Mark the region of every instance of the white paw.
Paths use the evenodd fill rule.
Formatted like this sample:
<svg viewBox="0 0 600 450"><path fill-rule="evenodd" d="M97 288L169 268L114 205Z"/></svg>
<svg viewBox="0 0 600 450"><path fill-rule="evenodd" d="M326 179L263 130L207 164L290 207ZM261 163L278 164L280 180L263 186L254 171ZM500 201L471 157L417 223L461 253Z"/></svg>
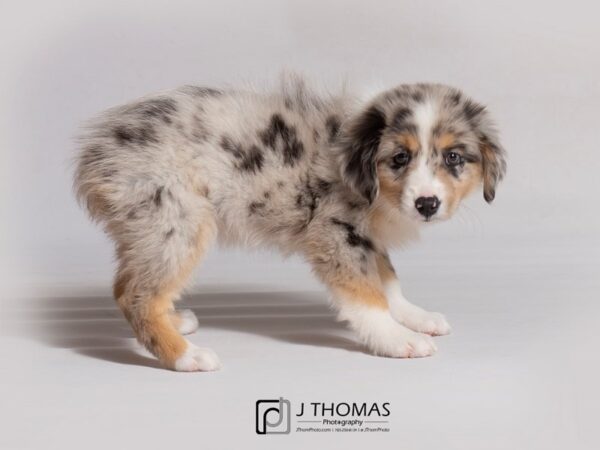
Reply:
<svg viewBox="0 0 600 450"><path fill-rule="evenodd" d="M198 347L188 342L188 347L184 354L175 361L174 370L182 372L209 371L216 371L222 367L221 363L215 352L208 348Z"/></svg>
<svg viewBox="0 0 600 450"><path fill-rule="evenodd" d="M177 329L181 334L185 335L193 333L198 329L199 325L198 320L194 312L189 309L185 309L176 312L178 319L178 324Z"/></svg>
<svg viewBox="0 0 600 450"><path fill-rule="evenodd" d="M340 319L348 321L351 328L356 331L360 339L373 353L383 356L403 358L410 358L431 356L438 350L431 336L415 332L400 324L393 318L387 310L372 308L364 306L347 304L340 307Z"/></svg>
<svg viewBox="0 0 600 450"><path fill-rule="evenodd" d="M431 337L425 334L418 333L411 330L398 324L396 328L390 330L384 335L373 336L368 342L369 347L377 355L400 358L414 358L431 356L437 351L437 347Z"/></svg>
<svg viewBox="0 0 600 450"><path fill-rule="evenodd" d="M415 331L435 336L448 335L451 331L451 327L443 315L436 312L428 312L419 308L418 310L408 312L403 314L399 314L397 318L402 324Z"/></svg>
<svg viewBox="0 0 600 450"><path fill-rule="evenodd" d="M451 328L443 315L439 313L431 313L411 303L403 296L399 282L396 280L388 283L385 287L391 314L394 319L409 328L415 331L435 336L450 334Z"/></svg>

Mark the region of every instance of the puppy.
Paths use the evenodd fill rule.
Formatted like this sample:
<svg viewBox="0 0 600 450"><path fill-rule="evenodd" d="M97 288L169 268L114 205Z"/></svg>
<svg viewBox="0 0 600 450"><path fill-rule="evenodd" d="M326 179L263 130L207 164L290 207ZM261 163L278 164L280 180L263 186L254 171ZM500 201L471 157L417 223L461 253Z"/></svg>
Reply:
<svg viewBox="0 0 600 450"><path fill-rule="evenodd" d="M194 346L181 335L195 331L199 322L191 311L175 311L173 305L195 265L215 240L228 244L275 247L285 254L301 254L332 294L334 306L361 342L375 354L390 357L426 357L437 351L431 336L448 334L451 328L442 315L424 310L405 299L387 250L414 235L419 224L450 218L463 198L482 184L485 201L493 201L497 184L505 172L505 154L487 110L454 88L433 84L402 85L384 92L365 104L346 94L321 96L309 89L301 78L291 77L277 90L268 93L189 86L147 97L110 110L89 124L81 136L75 176L75 191L93 219L101 222L116 245L118 264L113 294L138 339L167 368L179 371L212 371L221 366L213 350Z"/></svg>

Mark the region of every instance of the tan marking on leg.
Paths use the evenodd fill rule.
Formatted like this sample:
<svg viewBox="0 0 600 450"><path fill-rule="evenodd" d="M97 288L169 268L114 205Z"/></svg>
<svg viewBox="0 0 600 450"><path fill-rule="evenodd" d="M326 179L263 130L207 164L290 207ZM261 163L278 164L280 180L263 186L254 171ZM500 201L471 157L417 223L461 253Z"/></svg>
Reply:
<svg viewBox="0 0 600 450"><path fill-rule="evenodd" d="M171 318L171 314L174 310L172 299L176 297L192 271L199 257L205 250L209 240L208 234L199 229L192 252L176 273L169 279L163 280L156 289L150 292L143 285L142 280L137 279L127 269L123 269L118 273L114 287L115 297L125 316L132 326L138 340L168 368L174 368L176 360L187 350L188 344L175 327ZM127 267L126 263L122 263L122 267Z"/></svg>
<svg viewBox="0 0 600 450"><path fill-rule="evenodd" d="M379 277L374 267L374 249L364 253L367 258L367 263L371 269L365 273L360 270L361 259L358 255L350 256L344 253L348 250L347 244L329 239L321 233L310 239L304 240L303 245L304 254L310 262L314 272L322 282L326 284L335 295L348 301L353 301L378 308L387 308L387 301L380 285Z"/></svg>
<svg viewBox="0 0 600 450"><path fill-rule="evenodd" d="M150 300L151 305L147 315L140 323L138 330L138 336L146 346L166 367L173 368L177 359L184 353L187 347L187 342L181 335L173 325L170 316L173 306L171 295L167 294L159 297L155 297Z"/></svg>
<svg viewBox="0 0 600 450"><path fill-rule="evenodd" d="M170 313L173 309L172 292L166 291L157 295L146 292L142 289L135 289L136 281L135 277L119 277L115 285L115 293L122 292L120 297L117 297L117 301L125 317L131 325L139 342L143 345L167 367L172 368L177 358L183 354L187 347L187 343L170 321ZM127 283L124 288L122 283Z"/></svg>
<svg viewBox="0 0 600 450"><path fill-rule="evenodd" d="M333 292L343 298L351 301L356 302L372 307L382 309L388 309L387 299L379 286L377 286L365 279L349 279L339 284L331 283L330 285Z"/></svg>

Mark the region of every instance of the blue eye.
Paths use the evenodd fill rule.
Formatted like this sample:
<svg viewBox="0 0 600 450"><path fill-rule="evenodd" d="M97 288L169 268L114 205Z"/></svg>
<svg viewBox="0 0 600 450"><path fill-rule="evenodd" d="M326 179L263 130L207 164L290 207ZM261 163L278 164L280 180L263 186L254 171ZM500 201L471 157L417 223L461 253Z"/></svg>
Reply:
<svg viewBox="0 0 600 450"><path fill-rule="evenodd" d="M464 161L463 157L458 153L456 152L452 151L447 153L445 157L445 161L446 165L451 167L459 165L463 163Z"/></svg>
<svg viewBox="0 0 600 450"><path fill-rule="evenodd" d="M402 150L394 155L393 158L393 164L395 168L400 168L405 166L410 162L411 156L409 152L405 150Z"/></svg>

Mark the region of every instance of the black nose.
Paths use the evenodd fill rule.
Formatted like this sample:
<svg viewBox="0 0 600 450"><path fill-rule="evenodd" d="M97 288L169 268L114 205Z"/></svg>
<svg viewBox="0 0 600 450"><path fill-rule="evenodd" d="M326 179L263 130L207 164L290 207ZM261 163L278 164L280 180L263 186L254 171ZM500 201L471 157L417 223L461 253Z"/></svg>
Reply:
<svg viewBox="0 0 600 450"><path fill-rule="evenodd" d="M430 197L421 197L417 198L415 202L415 206L419 213L425 217L428 218L434 215L438 209L440 204L439 199L435 196Z"/></svg>

